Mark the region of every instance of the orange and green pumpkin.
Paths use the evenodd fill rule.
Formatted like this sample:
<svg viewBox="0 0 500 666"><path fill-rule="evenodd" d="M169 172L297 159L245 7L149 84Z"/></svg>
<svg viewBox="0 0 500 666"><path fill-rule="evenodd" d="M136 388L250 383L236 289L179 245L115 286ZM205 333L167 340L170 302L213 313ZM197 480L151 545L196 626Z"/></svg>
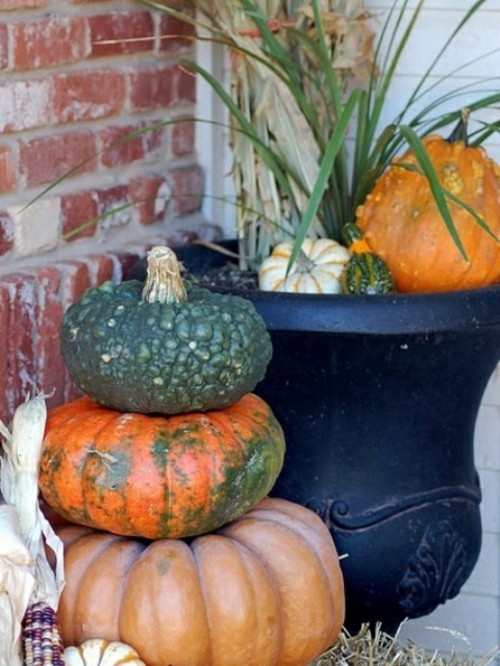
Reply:
<svg viewBox="0 0 500 666"><path fill-rule="evenodd" d="M149 542L95 531L85 527L69 526L57 529L65 545L66 582L57 611L65 646L79 645L90 638L121 641L133 647L148 666L287 666L305 666L333 644L344 622L344 586L336 550L326 526L311 510L286 500L266 498L249 512L216 532L190 540L168 539Z"/></svg>
<svg viewBox="0 0 500 666"><path fill-rule="evenodd" d="M413 152L409 151L395 162L377 181L372 191L356 212L356 220L370 249L385 261L393 277L397 292L434 292L476 288L500 282L500 242L480 226L474 216L456 201L448 197L447 203L467 258L461 255L438 209L426 177L421 173L400 165L418 168L418 162ZM500 235L500 168L487 154L483 148L467 145L464 120L449 140L437 135L428 136L423 140L423 144L445 190L472 209L481 217L495 235Z"/></svg>
<svg viewBox="0 0 500 666"><path fill-rule="evenodd" d="M84 397L49 411L40 464L39 485L45 502L56 512L70 521L119 534L153 539L191 536L211 531L244 513L269 493L282 467L285 445L282 429L267 404L256 395L248 394L232 405L220 410L167 416L117 412Z"/></svg>

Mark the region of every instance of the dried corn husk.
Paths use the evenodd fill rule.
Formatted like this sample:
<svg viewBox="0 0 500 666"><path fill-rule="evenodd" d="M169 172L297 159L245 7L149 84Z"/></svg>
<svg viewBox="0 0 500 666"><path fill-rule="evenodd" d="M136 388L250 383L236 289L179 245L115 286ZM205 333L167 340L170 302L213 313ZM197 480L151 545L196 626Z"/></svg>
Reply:
<svg viewBox="0 0 500 666"><path fill-rule="evenodd" d="M32 558L20 534L18 515L14 507L3 503L0 507L0 660L0 666L17 666L21 664L20 651L21 623L28 605L35 584L35 580L32 569Z"/></svg>
<svg viewBox="0 0 500 666"><path fill-rule="evenodd" d="M236 130L232 132L233 180L238 197L237 224L242 268L257 268L273 247L280 242L294 239L309 202L310 195L317 180L324 148L335 125L335 113L325 93L325 73L308 48L303 48L289 28L299 29L315 37L314 17L309 0L254 0L256 11L266 18L268 26L290 55L293 72L300 77L300 85L316 116L313 122L304 112L288 85L279 76L280 69L286 74L287 67L278 65L271 59L251 17L243 10L239 0L221 3L214 0L198 0L197 6L213 23L231 49L231 91L233 100L252 125L254 133L287 167L285 191L273 169L263 159L246 134ZM353 84L364 86L373 74L373 33L367 22L368 16L362 0L319 0L319 6L327 45L331 55L331 65L337 74L340 85L346 89ZM331 235L332 213L328 206L321 210L307 233L312 239Z"/></svg>
<svg viewBox="0 0 500 666"><path fill-rule="evenodd" d="M0 491L7 505L0 506L5 523L2 532L2 556L0 562L2 617L5 621L0 622L0 666L17 666L21 664L21 627L23 618L29 605L42 601L55 610L64 581L63 570L63 551L62 544L41 512L38 500L38 468L47 415L44 395L39 395L20 405L15 411L11 432L0 420L0 433L4 439L2 456L0 460ZM53 551L56 564L55 573L48 562L45 548L46 544Z"/></svg>

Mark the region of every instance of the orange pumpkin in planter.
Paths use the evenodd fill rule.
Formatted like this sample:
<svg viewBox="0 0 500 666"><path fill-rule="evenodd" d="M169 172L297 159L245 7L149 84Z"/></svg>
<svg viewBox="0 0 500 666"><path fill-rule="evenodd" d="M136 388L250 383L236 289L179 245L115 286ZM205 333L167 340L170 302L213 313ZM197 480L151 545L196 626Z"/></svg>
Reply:
<svg viewBox="0 0 500 666"><path fill-rule="evenodd" d="M414 152L410 151L395 162L377 181L374 188L357 211L356 222L363 232L370 248L385 261L393 277L397 290L403 292L432 292L476 288L500 282L500 242L480 227L473 215L454 200L447 198L450 212L467 256L467 261L459 252L436 205L426 177L422 174L397 165L403 164L419 168ZM495 235L500 235L500 169L482 148L467 146L465 120L457 128L448 141L437 135L428 136L423 142L443 188L472 209L481 217Z"/></svg>
<svg viewBox="0 0 500 666"><path fill-rule="evenodd" d="M214 533L190 540L159 540L151 543L94 531L89 528L74 526L61 527L57 530L65 545L66 584L61 599L58 613L65 645L78 645L90 638L102 638L109 641L122 641L133 647L149 666L305 666L332 644L338 635L344 620L344 596L343 581L335 548L327 528L318 516L308 509L285 500L266 498L251 511Z"/></svg>
<svg viewBox="0 0 500 666"><path fill-rule="evenodd" d="M48 415L40 463L39 485L45 502L67 520L118 534L153 539L192 536L211 531L244 513L269 493L282 467L285 447L283 432L267 404L256 395L248 394L230 406L219 410L164 416L119 412L95 403L88 396L55 408Z"/></svg>

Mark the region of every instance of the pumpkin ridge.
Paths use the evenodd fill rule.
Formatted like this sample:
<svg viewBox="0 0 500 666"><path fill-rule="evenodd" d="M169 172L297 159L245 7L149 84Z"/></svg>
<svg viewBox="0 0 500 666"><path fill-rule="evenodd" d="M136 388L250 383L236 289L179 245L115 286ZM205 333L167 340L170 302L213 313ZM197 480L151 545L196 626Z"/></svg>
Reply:
<svg viewBox="0 0 500 666"><path fill-rule="evenodd" d="M78 596L89 566L100 558L101 554L107 550L108 544L120 538L107 533L102 539L100 534L93 533L83 535L71 544L71 548L65 559L65 574L66 580L64 597L61 597L58 609L58 615L61 629L65 635L65 643L75 644L79 641L78 630L78 624L75 617L75 611L78 607ZM79 559L82 551L87 555L88 559ZM72 604L73 612L68 611ZM93 544L97 545L92 548Z"/></svg>
<svg viewBox="0 0 500 666"><path fill-rule="evenodd" d="M87 564L85 575L81 583L78 598L78 605L87 618L85 625L85 632L90 632L93 636L107 640L112 640L114 636L120 636L120 625L119 610L130 570L145 549L145 545L138 540L133 541L117 535L112 541L108 540L104 549L97 557ZM103 599L113 598L120 603L112 605L103 603Z"/></svg>
<svg viewBox="0 0 500 666"><path fill-rule="evenodd" d="M80 426L81 417L76 414L69 417L67 421L57 420L54 426L49 412L41 455L40 464L39 484L43 498L51 508L70 521L75 520L75 515L68 514L60 500L63 496L70 503L73 511L78 511L80 520L85 524L89 519L84 494L78 481L85 468L91 444L82 451L81 447L75 450L74 441L74 434L75 426ZM104 428L114 417L101 409L92 410L87 404L83 403L84 410L86 414L86 427L84 432L90 439L95 429Z"/></svg>
<svg viewBox="0 0 500 666"><path fill-rule="evenodd" d="M207 600L206 583L202 575L197 554L197 550L194 546L194 540L190 545L191 553L192 551L193 560L198 576L200 592L204 602L203 607L207 629L210 638L209 642L209 651L207 657L207 662L206 666L213 666L213 648L212 644L213 636L213 630ZM203 540L210 537L202 535L202 536L198 538Z"/></svg>
<svg viewBox="0 0 500 666"><path fill-rule="evenodd" d="M260 616L259 609L262 605L262 582L258 581L260 587L256 590L256 576L265 577L276 607L276 620L279 627L279 635L282 636L282 628L278 611L279 603L275 590L274 583L259 557L245 544L231 537L221 536L218 532L200 537L193 542L192 549L199 575L200 585L205 601L205 606L207 610L208 625L212 636L224 635L229 636L231 660L231 664L237 661L248 666L275 666L280 649L279 641L275 638L274 643L266 651L271 653L269 661L264 659L263 647L255 644L255 639L260 637L263 632L259 630L259 625L262 621ZM244 572L247 590L251 593L251 601L246 603L252 611L253 627L245 632L246 655L237 654L238 647L233 638L239 634L232 625L234 618L223 618L218 627L214 626L213 609L208 591L213 585L208 584L205 575L201 560L205 561L218 560L213 551L206 555L205 551L215 545L225 548L229 547L232 552L232 556L237 559L240 570ZM211 664L218 666L213 647L211 655L212 660ZM214 573L209 566L207 574ZM241 603L245 600L240 600L239 606L241 609ZM248 647L252 640L252 648ZM231 623L228 631L228 622Z"/></svg>
<svg viewBox="0 0 500 666"><path fill-rule="evenodd" d="M57 429L53 432L48 428L45 435L44 454L49 460L52 448L63 461L54 469L41 464L39 484L44 498L50 507L68 520L118 534L147 538L180 538L208 532L235 518L262 499L271 489L283 464L285 446L283 432L268 406L255 396L234 407L214 412L194 413L169 417L140 414L123 414L105 407L93 413L84 411L79 420L71 404L69 411L71 415L66 424L59 413ZM66 457L65 441L71 439L73 454ZM87 426L85 413L90 414ZM75 460L82 463L70 465Z"/></svg>
<svg viewBox="0 0 500 666"><path fill-rule="evenodd" d="M191 548L182 540L165 539L152 542L136 561L131 569L129 576L129 583L123 599L123 626L131 629L123 632L123 640L134 647L149 666L166 666L166 658L162 653L162 646L168 645L168 663L188 663L193 666L205 666L205 656L209 650L209 641L208 626L204 623L204 628L200 628L200 624L205 617L199 580L197 579L194 558ZM186 587L181 588L176 584L179 579L189 581ZM176 642L170 642L167 637L172 630L176 636ZM134 625L141 625L141 632L134 631ZM161 640L158 631L165 633L166 639ZM166 619L169 625L163 629ZM197 633L193 641L193 631ZM173 588L174 594L168 594Z"/></svg>
<svg viewBox="0 0 500 666"><path fill-rule="evenodd" d="M323 571L326 583L330 590L330 598L332 602L331 618L338 618L331 633L340 632L345 614L345 603L343 578L340 572L335 570L334 561L332 557L330 538L326 538L322 529L323 523L317 515L311 516L293 510L294 507L288 506L288 501L277 499L281 506L266 508L266 500L259 504L252 513L258 516L259 521L266 520L274 524L278 524L296 534L308 544L315 552L319 565ZM334 557L338 557L334 544ZM331 571L335 571L335 577L331 575ZM330 645L324 645L325 650Z"/></svg>
<svg viewBox="0 0 500 666"><path fill-rule="evenodd" d="M90 521L94 521L99 520L101 528L113 532L113 529L108 529L117 512L126 513L125 492L128 477L130 476L133 464L130 458L133 442L131 436L126 436L125 440L117 436L117 432L127 419L127 415L119 415L111 412L112 417L104 428L99 429L95 434L92 449L87 457L87 462L84 472L81 476L81 483L85 496L87 509Z"/></svg>
<svg viewBox="0 0 500 666"><path fill-rule="evenodd" d="M334 631L333 624L325 629L325 619L331 617L334 610L323 567L318 568L318 554L309 548L309 544L304 537L278 522L266 518L262 521L250 517L244 516L238 521L221 530L224 535L229 534L246 544L261 560L273 579L280 595L285 622L285 627L289 630L284 633L283 642L278 664L296 663L299 658L306 665L316 656L304 642L301 637L301 631L317 631L316 639L321 641L321 651L330 646ZM287 575L291 563L288 560L289 554L285 548L276 553L271 561L267 555L274 549L272 541L266 534L271 535L274 540L278 534L280 543L285 544L296 552L301 551L301 575L294 580L296 587L292 587ZM307 629L297 626L294 617L299 606L303 609L306 599L303 588L311 575L315 582L311 583L318 591L313 603L309 600ZM282 592L286 585L286 595Z"/></svg>

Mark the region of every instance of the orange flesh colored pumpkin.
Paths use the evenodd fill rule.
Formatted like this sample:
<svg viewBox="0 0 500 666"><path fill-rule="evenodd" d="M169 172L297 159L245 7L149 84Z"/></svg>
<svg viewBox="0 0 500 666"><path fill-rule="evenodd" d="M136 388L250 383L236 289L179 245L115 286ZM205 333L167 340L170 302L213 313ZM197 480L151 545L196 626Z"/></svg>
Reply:
<svg viewBox="0 0 500 666"><path fill-rule="evenodd" d="M119 412L95 403L87 396L49 411L40 463L39 486L44 500L55 512L72 522L119 534L153 539L186 537L211 531L248 510L269 493L282 467L285 447L283 432L267 404L255 395L249 393L231 406L218 410L166 416Z"/></svg>
<svg viewBox="0 0 500 666"><path fill-rule="evenodd" d="M397 166L398 162L419 167L415 155L410 151L402 157L395 160L396 166L391 166L378 180L363 204L357 208L356 219L370 248L386 262L392 274L398 292L434 292L478 288L500 282L500 243L480 227L474 217L461 206L447 197L447 203L467 255L468 261L463 258L453 240L437 207L425 176ZM449 141L437 135L426 137L423 142L443 187L474 210L486 223L495 235L500 236L500 169L481 147L469 147L463 140Z"/></svg>
<svg viewBox="0 0 500 666"><path fill-rule="evenodd" d="M79 645L90 637L122 641L133 647L149 666L306 666L335 642L344 621L344 587L337 554L329 532L319 517L308 509L286 500L266 498L252 510L215 533L198 537L188 542L181 540L158 540L151 543L94 531L89 528L74 526L59 528L58 533L65 545L66 585L62 593L58 614L65 645Z"/></svg>

